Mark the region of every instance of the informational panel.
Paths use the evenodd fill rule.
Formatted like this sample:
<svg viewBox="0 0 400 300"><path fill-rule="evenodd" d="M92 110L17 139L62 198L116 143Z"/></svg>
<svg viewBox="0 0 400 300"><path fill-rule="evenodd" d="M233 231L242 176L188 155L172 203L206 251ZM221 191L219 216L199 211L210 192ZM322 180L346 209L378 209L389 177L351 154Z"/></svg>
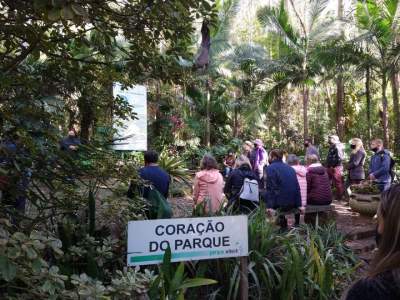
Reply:
<svg viewBox="0 0 400 300"><path fill-rule="evenodd" d="M117 139L114 143L113 149L116 150L139 151L143 151L147 150L147 94L145 86L135 86L131 88L123 89L121 84L115 83L113 87L114 98L118 96L122 98L135 108L133 110L135 111L137 119L122 120L122 126L116 127L117 131L117 135L113 138Z"/></svg>
<svg viewBox="0 0 400 300"><path fill-rule="evenodd" d="M132 221L128 223L128 245L127 262L128 266L157 264L162 262L164 253L169 246L171 250L172 262L209 259L244 256L248 256L248 220L246 215L238 216L211 217L199 218L190 218L168 219L137 221Z"/></svg>

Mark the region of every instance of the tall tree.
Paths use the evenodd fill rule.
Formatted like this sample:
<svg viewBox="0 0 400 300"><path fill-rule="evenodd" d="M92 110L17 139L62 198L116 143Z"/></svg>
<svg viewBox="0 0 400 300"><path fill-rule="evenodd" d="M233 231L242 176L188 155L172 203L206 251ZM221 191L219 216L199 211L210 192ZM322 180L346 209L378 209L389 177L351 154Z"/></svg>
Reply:
<svg viewBox="0 0 400 300"><path fill-rule="evenodd" d="M267 72L284 74L284 76L280 76L280 81L275 83L275 87L281 87L291 83L300 87L303 101L303 117L304 129L303 134L305 138L309 136L308 121L308 111L310 92L309 88L319 70L319 64L313 59L314 51L318 45L332 35L329 29L332 22L331 20L323 21L322 17L328 1L322 0L311 0L306 10L305 17L301 17L293 0L290 0L290 2L294 17L285 10L285 2L282 0L277 8L268 6L260 9L258 12L258 18L261 23L268 34L276 39L280 46L279 56Z"/></svg>
<svg viewBox="0 0 400 300"><path fill-rule="evenodd" d="M344 107L345 93L344 89L343 72L343 66L338 64L338 73L336 81L336 125L337 133L341 140L343 140L345 132L344 133L345 128ZM343 18L343 0L338 0L338 12L337 17L340 22ZM341 39L345 38L344 37L344 33L342 28L341 31Z"/></svg>
<svg viewBox="0 0 400 300"><path fill-rule="evenodd" d="M385 146L389 146L389 130L387 88L388 83L393 73L393 52L392 50L395 46L398 32L397 11L399 0L372 1L359 1L357 5L357 10L356 14L358 26L367 33L363 36L364 40L368 42L368 53L372 68L378 73L380 78L382 111L381 117L383 129L383 137Z"/></svg>

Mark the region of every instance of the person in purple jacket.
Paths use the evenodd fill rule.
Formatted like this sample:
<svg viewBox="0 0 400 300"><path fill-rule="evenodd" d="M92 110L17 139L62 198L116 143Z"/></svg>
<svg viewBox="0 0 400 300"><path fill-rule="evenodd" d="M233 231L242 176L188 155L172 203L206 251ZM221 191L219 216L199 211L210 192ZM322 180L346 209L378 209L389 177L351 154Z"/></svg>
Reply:
<svg viewBox="0 0 400 300"><path fill-rule="evenodd" d="M308 167L308 171L306 176L307 182L307 205L327 205L331 204L332 200L332 194L330 182L328 174L325 167L323 167L319 161L318 157L315 155L310 155L307 159Z"/></svg>

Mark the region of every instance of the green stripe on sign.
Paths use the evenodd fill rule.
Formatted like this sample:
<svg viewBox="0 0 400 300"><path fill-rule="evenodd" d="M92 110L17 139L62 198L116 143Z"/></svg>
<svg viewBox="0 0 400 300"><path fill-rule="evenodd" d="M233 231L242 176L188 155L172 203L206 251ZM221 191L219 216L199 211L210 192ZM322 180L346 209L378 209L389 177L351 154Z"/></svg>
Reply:
<svg viewBox="0 0 400 300"><path fill-rule="evenodd" d="M196 251L192 252L180 252L172 253L172 259L184 258L188 258L200 256L206 256L210 255L210 251ZM164 254L157 254L159 255L155 255L135 256L130 258L130 262L133 263L137 262L158 261L162 261L164 256Z"/></svg>

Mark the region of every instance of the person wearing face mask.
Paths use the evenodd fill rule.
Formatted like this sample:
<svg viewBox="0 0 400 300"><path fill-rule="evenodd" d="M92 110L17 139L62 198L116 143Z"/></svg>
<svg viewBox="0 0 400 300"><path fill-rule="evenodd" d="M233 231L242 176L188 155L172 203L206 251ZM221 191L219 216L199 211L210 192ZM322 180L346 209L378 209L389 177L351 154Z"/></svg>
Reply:
<svg viewBox="0 0 400 300"><path fill-rule="evenodd" d="M304 146L306 150L305 155L306 160L307 158L307 157L311 155L316 155L319 159L319 152L317 148L312 143L312 142L311 138L308 138L304 140Z"/></svg>
<svg viewBox="0 0 400 300"><path fill-rule="evenodd" d="M371 158L369 169L368 173L369 175L368 179L376 183L380 191L382 192L390 188L391 182L391 171L392 159L389 152L385 148L384 150L383 142L380 138L372 140L370 145L372 150L374 154Z"/></svg>
<svg viewBox="0 0 400 300"><path fill-rule="evenodd" d="M343 145L340 141L338 135L329 136L328 142L330 146L327 157L326 162L327 171L330 179L333 185L336 189L336 199L341 200L344 194L343 173L343 167L342 163L344 156Z"/></svg>
<svg viewBox="0 0 400 300"><path fill-rule="evenodd" d="M394 300L400 299L400 205L400 185L396 184L386 191L382 193L377 215L378 215L378 224L377 231L378 249L375 257L372 262L371 267L367 275L352 285L348 292L343 295L342 299L349 300L373 300L377 299Z"/></svg>
<svg viewBox="0 0 400 300"><path fill-rule="evenodd" d="M364 165L365 161L366 155L363 145L362 140L358 138L353 138L350 143L351 153L349 161L347 165L348 175L348 181L349 185L354 184L358 184L365 179Z"/></svg>

